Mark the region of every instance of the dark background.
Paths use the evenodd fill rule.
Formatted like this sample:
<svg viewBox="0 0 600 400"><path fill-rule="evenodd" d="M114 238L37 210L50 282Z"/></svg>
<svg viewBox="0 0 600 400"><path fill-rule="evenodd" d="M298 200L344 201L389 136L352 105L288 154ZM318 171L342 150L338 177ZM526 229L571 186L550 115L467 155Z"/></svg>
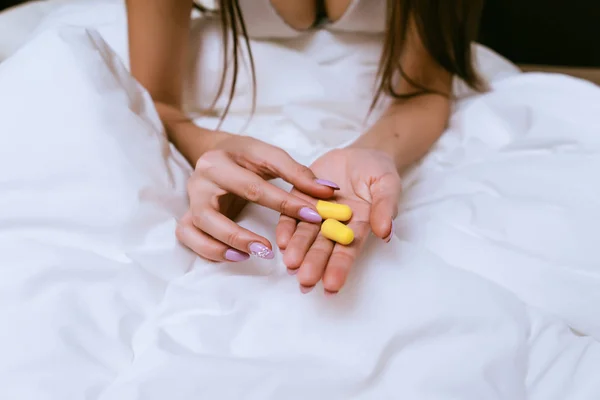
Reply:
<svg viewBox="0 0 600 400"><path fill-rule="evenodd" d="M541 64L563 66L600 67L600 0L487 0L482 22L481 42L492 48L517 63L530 64Z"/></svg>
<svg viewBox="0 0 600 400"><path fill-rule="evenodd" d="M487 0L483 17L480 41L516 63L587 67L600 67L600 0ZM0 0L0 9L24 2L23 0Z"/></svg>

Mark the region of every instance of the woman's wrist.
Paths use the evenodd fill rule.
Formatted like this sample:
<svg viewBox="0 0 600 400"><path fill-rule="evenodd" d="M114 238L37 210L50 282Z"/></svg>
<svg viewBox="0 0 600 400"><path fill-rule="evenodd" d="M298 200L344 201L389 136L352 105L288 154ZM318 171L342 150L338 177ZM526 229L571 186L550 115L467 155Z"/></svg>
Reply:
<svg viewBox="0 0 600 400"><path fill-rule="evenodd" d="M450 101L442 96L431 94L395 102L373 126L350 146L354 148L364 148L378 150L391 157L400 173L405 172L409 167L422 158L439 138L447 126L450 110Z"/></svg>
<svg viewBox="0 0 600 400"><path fill-rule="evenodd" d="M410 166L405 163L406 158L402 154L402 149L398 146L392 145L395 139L391 131L384 130L386 131L369 130L360 137L348 147L356 149L364 149L378 151L392 160L398 171L401 175Z"/></svg>
<svg viewBox="0 0 600 400"><path fill-rule="evenodd" d="M198 126L179 109L174 106L157 102L155 105L166 131L169 140L188 161L191 165L195 165L198 159L206 152L214 148L219 141L228 134L204 128Z"/></svg>

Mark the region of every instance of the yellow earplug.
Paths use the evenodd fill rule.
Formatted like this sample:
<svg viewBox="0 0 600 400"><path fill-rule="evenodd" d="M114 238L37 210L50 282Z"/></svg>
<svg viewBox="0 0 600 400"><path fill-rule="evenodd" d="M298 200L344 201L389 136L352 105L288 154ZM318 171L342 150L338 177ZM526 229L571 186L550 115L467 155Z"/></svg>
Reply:
<svg viewBox="0 0 600 400"><path fill-rule="evenodd" d="M321 234L325 237L340 244L344 245L348 245L352 243L354 239L354 234L351 228L334 219L328 219L323 222L321 229Z"/></svg>
<svg viewBox="0 0 600 400"><path fill-rule="evenodd" d="M334 219L338 221L347 221L351 219L352 215L352 211L350 207L346 205L333 203L321 200L317 202L316 208L320 216L324 219Z"/></svg>

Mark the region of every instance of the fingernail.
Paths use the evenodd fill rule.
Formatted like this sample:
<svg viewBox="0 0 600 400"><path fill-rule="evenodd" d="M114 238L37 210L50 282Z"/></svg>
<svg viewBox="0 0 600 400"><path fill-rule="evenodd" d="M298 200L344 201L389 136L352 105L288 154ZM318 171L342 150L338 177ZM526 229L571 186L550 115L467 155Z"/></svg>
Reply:
<svg viewBox="0 0 600 400"><path fill-rule="evenodd" d="M321 216L315 211L307 207L303 207L299 212L299 217L303 220L307 222L314 223L320 223L322 220Z"/></svg>
<svg viewBox="0 0 600 400"><path fill-rule="evenodd" d="M326 297L333 297L337 295L338 293L339 292L334 292L326 290L325 289L325 293L324 291Z"/></svg>
<svg viewBox="0 0 600 400"><path fill-rule="evenodd" d="M257 242L255 242L250 244L249 249L251 254L257 257L264 259L273 259L274 257L274 253L266 246L261 243Z"/></svg>
<svg viewBox="0 0 600 400"><path fill-rule="evenodd" d="M317 179L314 181L318 184L329 187L335 190L339 190L340 188L338 185L331 181L323 179Z"/></svg>
<svg viewBox="0 0 600 400"><path fill-rule="evenodd" d="M298 273L298 269L292 269L288 268L287 271L289 275L296 275Z"/></svg>
<svg viewBox="0 0 600 400"><path fill-rule="evenodd" d="M387 243L389 243L394 234L395 228L394 230L395 224L394 220L393 219L391 223L391 227L390 234L383 240Z"/></svg>
<svg viewBox="0 0 600 400"><path fill-rule="evenodd" d="M225 259L232 262L239 262L247 260L250 256L247 254L234 249L228 249L225 253Z"/></svg>
<svg viewBox="0 0 600 400"><path fill-rule="evenodd" d="M300 285L300 289L303 294L306 294L312 291L314 287L315 286L309 287L305 287L307 286Z"/></svg>

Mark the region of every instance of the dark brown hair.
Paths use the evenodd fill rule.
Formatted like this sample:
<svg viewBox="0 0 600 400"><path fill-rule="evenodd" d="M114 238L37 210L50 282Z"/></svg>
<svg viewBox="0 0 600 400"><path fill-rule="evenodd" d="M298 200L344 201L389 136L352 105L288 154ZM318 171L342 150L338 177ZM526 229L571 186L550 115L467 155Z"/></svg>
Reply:
<svg viewBox="0 0 600 400"><path fill-rule="evenodd" d="M400 62L406 50L410 29L414 28L420 42L427 53L442 69L464 81L467 85L476 90L482 90L486 87L476 70L473 58L472 45L477 38L480 18L483 6L483 0L387 0L387 29L377 77L377 88L371 109L384 94L396 98L408 98L428 93L436 93L450 98L451 93L443 93L420 82L414 77L408 76ZM228 101L223 116L228 112L236 89L240 50L239 36L242 36L249 55L249 61L254 91L256 87L254 63L244 20L237 0L218 0L224 47L224 68L217 96L222 94L231 56L233 69L233 78L228 95ZM418 90L407 93L401 93L396 90L398 78L403 79ZM200 6L195 5L202 12L211 12ZM253 93L253 110L255 105L255 93Z"/></svg>

